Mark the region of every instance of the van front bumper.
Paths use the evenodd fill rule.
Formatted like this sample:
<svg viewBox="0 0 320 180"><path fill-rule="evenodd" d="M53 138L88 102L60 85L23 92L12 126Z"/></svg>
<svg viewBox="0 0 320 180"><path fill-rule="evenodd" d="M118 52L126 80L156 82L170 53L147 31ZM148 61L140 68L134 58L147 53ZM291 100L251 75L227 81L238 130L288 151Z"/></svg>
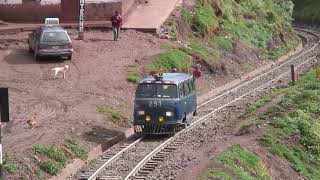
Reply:
<svg viewBox="0 0 320 180"><path fill-rule="evenodd" d="M176 133L179 127L183 124L172 121L173 122L159 123L134 123L134 132L137 133L142 133L146 135L150 135L167 134L172 134Z"/></svg>

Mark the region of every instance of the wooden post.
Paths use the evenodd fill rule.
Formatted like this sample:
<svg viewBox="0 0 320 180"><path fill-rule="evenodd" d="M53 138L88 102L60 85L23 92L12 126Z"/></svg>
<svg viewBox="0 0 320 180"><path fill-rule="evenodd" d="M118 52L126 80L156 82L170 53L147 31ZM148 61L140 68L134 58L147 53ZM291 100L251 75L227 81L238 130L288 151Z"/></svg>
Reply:
<svg viewBox="0 0 320 180"><path fill-rule="evenodd" d="M320 55L319 53L316 57L317 61L316 68L316 79L319 79L320 77Z"/></svg>
<svg viewBox="0 0 320 180"><path fill-rule="evenodd" d="M292 85L295 85L295 76L294 65L291 65L291 73Z"/></svg>
<svg viewBox="0 0 320 180"><path fill-rule="evenodd" d="M320 79L320 66L319 62L316 66L316 78L319 79Z"/></svg>

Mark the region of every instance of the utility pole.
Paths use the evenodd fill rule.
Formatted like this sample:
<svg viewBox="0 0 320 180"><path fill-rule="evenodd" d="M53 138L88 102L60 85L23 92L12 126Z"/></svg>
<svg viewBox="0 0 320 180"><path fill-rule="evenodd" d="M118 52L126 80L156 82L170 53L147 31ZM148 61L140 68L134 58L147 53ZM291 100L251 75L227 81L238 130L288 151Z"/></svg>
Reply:
<svg viewBox="0 0 320 180"><path fill-rule="evenodd" d="M84 18L85 4L85 0L79 0L79 29L78 38L79 40L83 40L84 38Z"/></svg>

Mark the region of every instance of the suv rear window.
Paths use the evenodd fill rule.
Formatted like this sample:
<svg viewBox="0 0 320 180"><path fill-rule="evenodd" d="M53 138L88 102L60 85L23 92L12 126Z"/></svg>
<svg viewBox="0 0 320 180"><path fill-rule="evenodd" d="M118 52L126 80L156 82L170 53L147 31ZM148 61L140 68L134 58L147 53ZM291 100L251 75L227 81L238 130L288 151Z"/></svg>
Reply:
<svg viewBox="0 0 320 180"><path fill-rule="evenodd" d="M43 36L43 37L42 41L45 42L68 42L69 40L67 34L64 32L45 32Z"/></svg>

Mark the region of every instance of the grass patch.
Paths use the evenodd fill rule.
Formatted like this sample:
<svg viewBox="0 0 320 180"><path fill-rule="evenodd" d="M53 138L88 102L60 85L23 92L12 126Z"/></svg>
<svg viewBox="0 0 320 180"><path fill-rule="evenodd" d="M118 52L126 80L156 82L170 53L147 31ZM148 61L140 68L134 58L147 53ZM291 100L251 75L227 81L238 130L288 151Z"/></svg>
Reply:
<svg viewBox="0 0 320 180"><path fill-rule="evenodd" d="M63 150L63 149L60 148L55 146L50 146L48 147L40 145L35 145L32 149L33 152L37 154L41 154L47 156L47 157L56 161L62 165L63 166L65 166L67 159L65 154Z"/></svg>
<svg viewBox="0 0 320 180"><path fill-rule="evenodd" d="M173 49L173 47L167 44L161 44L160 47L162 49L167 49L168 50Z"/></svg>
<svg viewBox="0 0 320 180"><path fill-rule="evenodd" d="M44 161L40 161L39 164L40 169L47 173L51 175L55 175L59 173L64 166L62 166L62 164L53 160L42 160Z"/></svg>
<svg viewBox="0 0 320 180"><path fill-rule="evenodd" d="M47 179L43 172L39 170L36 170L35 172L35 176L37 180L46 180Z"/></svg>
<svg viewBox="0 0 320 180"><path fill-rule="evenodd" d="M202 44L198 43L192 43L191 45L190 43L190 48L192 48L192 54L196 54L206 60L210 62L215 62L219 61L220 57L220 55L218 51L212 48L203 46Z"/></svg>
<svg viewBox="0 0 320 180"><path fill-rule="evenodd" d="M195 7L191 10L184 8L181 9L181 14L182 20L187 26L190 31L192 31L195 36L207 39L211 39L210 42L218 45L219 48L229 52L233 51L233 40L239 40L251 47L259 50L263 57L261 58L275 60L285 54L298 44L300 40L297 37L293 32L293 29L291 24L293 11L293 4L291 1L259 0L233 1L235 0L218 0L214 1L206 0L196 0ZM214 34L223 34L225 36L214 36ZM271 42L274 46L269 46ZM288 33L281 33L283 32L290 32Z"/></svg>
<svg viewBox="0 0 320 180"><path fill-rule="evenodd" d="M269 149L273 154L285 159L290 163L291 167L304 177L306 179L320 179L320 123L319 119L320 115L320 81L316 79L315 70L312 70L305 76L298 81L296 85L285 88L278 91L285 94L280 103L273 105L267 110L266 115L261 118L268 119L272 119L273 128L259 137L258 140L261 144L269 148Z"/></svg>
<svg viewBox="0 0 320 180"><path fill-rule="evenodd" d="M243 148L238 145L232 145L224 150L221 154L219 154L216 161L230 170L236 175L235 179L262 179L266 180L271 178L262 160L258 156L251 152ZM207 179L211 177L221 178L226 179L230 179L231 175L221 170L211 169L202 174L200 179Z"/></svg>
<svg viewBox="0 0 320 180"><path fill-rule="evenodd" d="M50 146L48 147L40 145L36 145L32 148L32 152L36 154L40 154L47 157L43 159L38 162L38 166L39 166L41 170L51 175L55 175L59 173L65 166L67 161L67 157L63 149L55 146Z"/></svg>
<svg viewBox="0 0 320 180"><path fill-rule="evenodd" d="M214 42L220 47L218 48L220 48L228 52L229 52L233 51L234 47L233 48L232 40L228 39L230 38L218 36L214 36L213 41Z"/></svg>
<svg viewBox="0 0 320 180"><path fill-rule="evenodd" d="M232 180L232 177L228 174L222 171L210 170L208 170L199 177L198 180L216 179L231 180Z"/></svg>
<svg viewBox="0 0 320 180"><path fill-rule="evenodd" d="M140 79L140 77L139 72L135 71L129 71L127 77L127 81L134 83L138 83Z"/></svg>
<svg viewBox="0 0 320 180"><path fill-rule="evenodd" d="M37 179L46 179L45 175L42 174L42 171L47 173L51 175L55 175L61 172L61 171L66 165L68 160L75 157L80 158L84 160L88 157L88 152L78 144L76 140L72 138L68 138L70 139L67 139L63 147L54 146L54 145L50 146L36 145L31 148L31 152L37 155L42 155L37 158L41 158L37 163L41 171L39 171L39 170L35 172L35 177L37 177ZM70 158L69 154L73 155Z"/></svg>
<svg viewBox="0 0 320 180"><path fill-rule="evenodd" d="M177 40L177 26L175 20L170 18L168 21L168 25L169 25L171 30L170 33L170 40L175 41Z"/></svg>
<svg viewBox="0 0 320 180"><path fill-rule="evenodd" d="M245 114L248 116L249 115L251 115L256 112L257 109L265 105L271 101L274 96L275 95L268 95L270 96L265 96L258 100L250 104L246 110Z"/></svg>
<svg viewBox="0 0 320 180"><path fill-rule="evenodd" d="M19 168L18 163L20 162L21 158L16 156L12 156L6 155L3 158L3 165L2 163L3 170L9 172L11 174L16 174Z"/></svg>
<svg viewBox="0 0 320 180"><path fill-rule="evenodd" d="M73 138L71 138L66 140L66 144L65 147L70 150L73 156L79 158L81 158L83 160L87 159L88 155L88 151L86 150L78 144L78 142Z"/></svg>
<svg viewBox="0 0 320 180"><path fill-rule="evenodd" d="M120 120L122 118L122 114L119 112L105 105L101 106L100 105L97 109L97 112L101 113L106 117L112 119Z"/></svg>
<svg viewBox="0 0 320 180"><path fill-rule="evenodd" d="M258 156L242 148L238 145L234 145L230 147L228 147L220 156L219 154L218 160L226 166L236 174L239 179L271 179L271 178L262 161Z"/></svg>
<svg viewBox="0 0 320 180"><path fill-rule="evenodd" d="M161 68L165 71L168 72L175 68L180 72L188 72L191 66L191 60L188 54L185 52L181 50L177 49L172 49L162 53L155 55L152 59L152 63L148 68L149 71L159 70L157 69Z"/></svg>
<svg viewBox="0 0 320 180"><path fill-rule="evenodd" d="M247 72L251 71L253 69L251 65L252 64L247 63L243 63L245 64L242 64L242 68Z"/></svg>

